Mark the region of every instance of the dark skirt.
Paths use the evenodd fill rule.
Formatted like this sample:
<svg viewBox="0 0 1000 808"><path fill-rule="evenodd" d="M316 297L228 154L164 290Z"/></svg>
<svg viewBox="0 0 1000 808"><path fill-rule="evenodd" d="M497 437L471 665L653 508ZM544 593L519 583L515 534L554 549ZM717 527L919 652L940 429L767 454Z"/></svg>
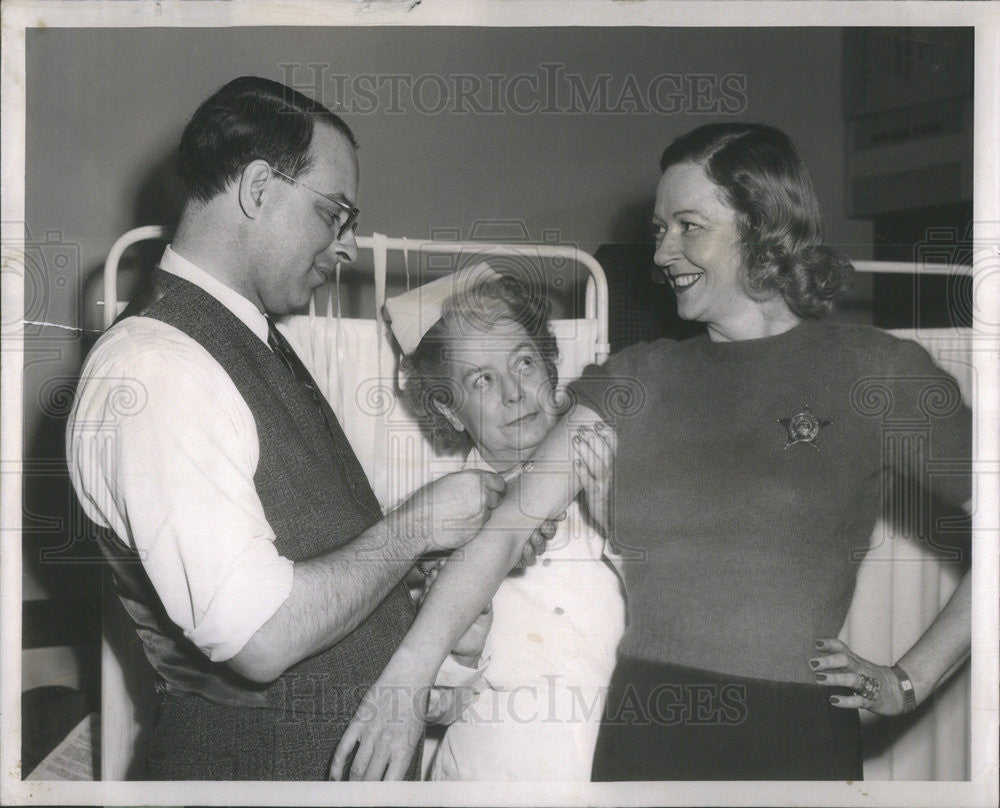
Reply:
<svg viewBox="0 0 1000 808"><path fill-rule="evenodd" d="M858 711L834 708L827 699L842 690L815 685L769 681L631 659L620 659L613 675L595 753L593 777L594 781L688 780L861 780L863 771Z"/></svg>
<svg viewBox="0 0 1000 808"><path fill-rule="evenodd" d="M314 711L288 711L265 708L242 708L216 704L194 695L182 696L167 694L159 707L146 760L146 776L152 780L326 780L334 752L346 728L346 720L334 714L324 715ZM419 744L405 779L417 780L421 750Z"/></svg>

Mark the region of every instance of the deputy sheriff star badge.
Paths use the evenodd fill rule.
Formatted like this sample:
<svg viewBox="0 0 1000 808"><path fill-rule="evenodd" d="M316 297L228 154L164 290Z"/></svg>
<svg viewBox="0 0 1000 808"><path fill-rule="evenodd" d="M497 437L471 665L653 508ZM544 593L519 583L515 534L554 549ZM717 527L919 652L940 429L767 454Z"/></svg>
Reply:
<svg viewBox="0 0 1000 808"><path fill-rule="evenodd" d="M820 447L814 442L822 429L833 423L828 420L818 418L811 411L809 405L805 405L801 411L789 417L776 419L781 424L787 429L787 441L784 447L786 449L800 442L809 444L818 451Z"/></svg>

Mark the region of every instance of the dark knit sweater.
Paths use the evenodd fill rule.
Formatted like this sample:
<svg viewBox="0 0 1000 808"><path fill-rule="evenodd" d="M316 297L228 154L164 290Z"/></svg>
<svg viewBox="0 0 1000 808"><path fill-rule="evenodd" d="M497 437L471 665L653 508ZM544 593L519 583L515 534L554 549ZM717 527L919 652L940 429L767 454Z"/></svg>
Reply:
<svg viewBox="0 0 1000 808"><path fill-rule="evenodd" d="M813 682L807 660L815 654L813 639L838 635L852 599L857 573L882 505L883 476L891 468L929 485L937 496L958 505L970 497L971 419L954 380L935 366L923 348L874 329L804 323L781 335L742 342L712 342L706 337L680 342L661 341L632 347L610 358L603 367L590 366L573 386L580 398L618 428L614 509L616 546L624 555L630 621L619 654L764 679ZM813 438L794 442L792 416L807 411L800 437ZM925 507L924 498L906 507Z"/></svg>

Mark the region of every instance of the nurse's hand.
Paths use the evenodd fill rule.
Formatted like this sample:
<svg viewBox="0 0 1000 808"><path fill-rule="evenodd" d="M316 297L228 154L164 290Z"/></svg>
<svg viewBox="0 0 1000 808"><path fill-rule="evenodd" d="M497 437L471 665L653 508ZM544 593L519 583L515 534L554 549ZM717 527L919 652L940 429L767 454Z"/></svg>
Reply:
<svg viewBox="0 0 1000 808"><path fill-rule="evenodd" d="M331 780L373 781L386 780L400 780L404 778L425 726L431 682L421 682L419 676L414 675L415 664L410 664L397 651L376 682L365 695L334 753L329 774ZM345 772L346 764L354 753L349 769Z"/></svg>
<svg viewBox="0 0 1000 808"><path fill-rule="evenodd" d="M474 687L467 686L459 687L434 687L430 694L427 719L429 724L448 725L455 723L463 714L466 709L475 701L478 694Z"/></svg>
<svg viewBox="0 0 1000 808"><path fill-rule="evenodd" d="M571 441L575 455L574 466L584 491L590 516L607 539L613 539L613 501L612 467L617 444L614 430L602 423L598 423L591 427L584 426L577 429Z"/></svg>
<svg viewBox="0 0 1000 808"><path fill-rule="evenodd" d="M817 639L816 644L819 653L809 662L818 684L828 687L849 688L854 692L850 695L832 694L829 699L832 705L845 709L864 709L880 715L891 716L899 715L905 712L904 694L899 680L890 667L875 664L853 653L847 645L838 639Z"/></svg>

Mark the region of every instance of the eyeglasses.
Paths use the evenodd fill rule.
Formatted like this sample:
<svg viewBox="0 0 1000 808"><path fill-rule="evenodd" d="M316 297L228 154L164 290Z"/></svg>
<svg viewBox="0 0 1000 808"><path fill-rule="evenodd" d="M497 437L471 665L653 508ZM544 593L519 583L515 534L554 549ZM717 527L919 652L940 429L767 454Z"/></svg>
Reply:
<svg viewBox="0 0 1000 808"><path fill-rule="evenodd" d="M360 211L358 207L349 204L333 196L317 190L270 166L271 171L292 183L300 186L320 196L343 211L347 213L347 218L338 226L337 239L343 239L347 232L356 232L357 226L357 221Z"/></svg>

